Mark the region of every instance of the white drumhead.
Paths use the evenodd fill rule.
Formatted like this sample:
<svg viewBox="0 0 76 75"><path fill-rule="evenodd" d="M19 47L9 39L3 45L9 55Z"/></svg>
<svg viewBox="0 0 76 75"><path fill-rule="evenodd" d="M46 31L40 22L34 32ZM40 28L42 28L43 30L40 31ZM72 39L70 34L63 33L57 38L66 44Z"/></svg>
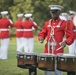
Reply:
<svg viewBox="0 0 76 75"><path fill-rule="evenodd" d="M71 57L69 58L73 57L76 57L74 54L58 54L59 57L66 57L64 58Z"/></svg>
<svg viewBox="0 0 76 75"><path fill-rule="evenodd" d="M37 56L46 57L55 57L55 55L54 54L46 53L41 53Z"/></svg>
<svg viewBox="0 0 76 75"><path fill-rule="evenodd" d="M25 53L23 52L21 52L17 51L17 53L18 55L23 54Z"/></svg>
<svg viewBox="0 0 76 75"><path fill-rule="evenodd" d="M37 55L37 53L31 52L33 53L29 53L21 52L16 53L18 54L21 55L19 54L28 55Z"/></svg>
<svg viewBox="0 0 76 75"><path fill-rule="evenodd" d="M33 52L31 53L25 53L25 55L36 55L38 54Z"/></svg>

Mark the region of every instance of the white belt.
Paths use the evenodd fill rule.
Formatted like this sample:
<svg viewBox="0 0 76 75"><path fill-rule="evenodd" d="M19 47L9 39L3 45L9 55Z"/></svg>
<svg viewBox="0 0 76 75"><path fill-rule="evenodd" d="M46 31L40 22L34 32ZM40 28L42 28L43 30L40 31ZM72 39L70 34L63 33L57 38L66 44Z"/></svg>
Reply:
<svg viewBox="0 0 76 75"><path fill-rule="evenodd" d="M32 31L32 29L24 29L24 31Z"/></svg>
<svg viewBox="0 0 76 75"><path fill-rule="evenodd" d="M9 29L0 29L0 31L9 31Z"/></svg>
<svg viewBox="0 0 76 75"><path fill-rule="evenodd" d="M75 32L76 32L76 28L75 30L72 31Z"/></svg>
<svg viewBox="0 0 76 75"><path fill-rule="evenodd" d="M22 29L16 29L16 31L25 31Z"/></svg>

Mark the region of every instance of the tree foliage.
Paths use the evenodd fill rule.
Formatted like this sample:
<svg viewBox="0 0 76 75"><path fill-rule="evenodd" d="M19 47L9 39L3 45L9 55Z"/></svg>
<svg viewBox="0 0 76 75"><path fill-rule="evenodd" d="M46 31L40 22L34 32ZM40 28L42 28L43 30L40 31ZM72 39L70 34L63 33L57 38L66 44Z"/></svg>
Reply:
<svg viewBox="0 0 76 75"><path fill-rule="evenodd" d="M19 13L25 13L23 14L28 13L32 13L34 18L34 19L40 27L42 27L44 22L46 21L44 20L47 20L51 18L50 11L49 7L48 6L52 4L58 4L63 6L64 7L62 11L63 12L67 12L67 14L69 10L75 10L76 12L76 7L75 9L76 5L75 2L76 4L76 0L0 0L0 12L4 10L8 10L12 20L15 22L17 19L16 15Z"/></svg>

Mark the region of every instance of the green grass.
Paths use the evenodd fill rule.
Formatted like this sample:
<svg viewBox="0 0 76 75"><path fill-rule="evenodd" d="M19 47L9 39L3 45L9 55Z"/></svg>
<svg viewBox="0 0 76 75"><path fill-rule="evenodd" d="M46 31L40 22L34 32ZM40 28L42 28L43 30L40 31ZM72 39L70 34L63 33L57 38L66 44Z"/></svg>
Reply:
<svg viewBox="0 0 76 75"><path fill-rule="evenodd" d="M28 73L28 69L24 69L17 67L17 63L16 52L16 39L15 38L13 39L12 37L11 39L8 52L8 59L6 60L0 60L0 75L30 75ZM44 48L44 44L40 44L38 40L37 41L37 37L35 37L35 42L34 51L37 53L43 53ZM44 72L41 70L37 69L37 75L44 75ZM66 46L65 51L66 54L68 52L68 48ZM63 72L63 75L66 75L66 72ZM53 73L53 75L54 75L54 74Z"/></svg>

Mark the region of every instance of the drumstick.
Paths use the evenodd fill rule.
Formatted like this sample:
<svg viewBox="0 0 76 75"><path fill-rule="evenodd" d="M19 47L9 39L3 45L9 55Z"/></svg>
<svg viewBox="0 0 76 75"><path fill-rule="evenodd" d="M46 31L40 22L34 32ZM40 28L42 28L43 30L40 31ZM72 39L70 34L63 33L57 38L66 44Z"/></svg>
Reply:
<svg viewBox="0 0 76 75"><path fill-rule="evenodd" d="M62 46L61 46L55 50L59 50L64 47Z"/></svg>
<svg viewBox="0 0 76 75"><path fill-rule="evenodd" d="M50 52L50 42L48 40L48 55Z"/></svg>

